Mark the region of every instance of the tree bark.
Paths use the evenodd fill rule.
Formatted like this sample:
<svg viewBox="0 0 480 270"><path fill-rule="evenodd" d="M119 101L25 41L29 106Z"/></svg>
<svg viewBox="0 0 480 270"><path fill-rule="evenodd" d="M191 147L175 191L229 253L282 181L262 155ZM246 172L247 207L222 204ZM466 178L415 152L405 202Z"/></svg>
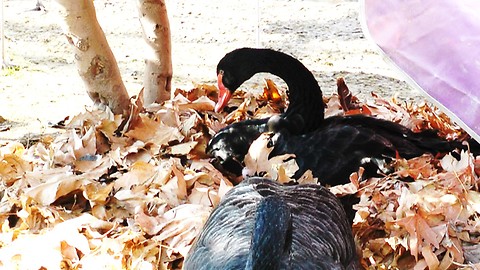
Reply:
<svg viewBox="0 0 480 270"><path fill-rule="evenodd" d="M145 41L151 49L149 54L146 59L146 64L144 78L144 100L145 104L160 103L171 98L172 63L171 50L171 43L170 28L165 1L163 0L138 0L138 8Z"/></svg>
<svg viewBox="0 0 480 270"><path fill-rule="evenodd" d="M104 33L98 23L93 0L57 0L57 2L63 6L66 12L65 21L68 27L67 39L74 47L78 71L86 86L88 94L96 105L107 106L116 114L127 114L130 102L128 93L123 83L117 64L116 60L109 46Z"/></svg>

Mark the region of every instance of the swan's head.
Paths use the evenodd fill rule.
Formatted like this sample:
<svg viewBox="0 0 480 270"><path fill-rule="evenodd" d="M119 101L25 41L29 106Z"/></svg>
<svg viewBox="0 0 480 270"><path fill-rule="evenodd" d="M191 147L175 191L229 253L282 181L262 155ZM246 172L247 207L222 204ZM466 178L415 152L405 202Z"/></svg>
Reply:
<svg viewBox="0 0 480 270"><path fill-rule="evenodd" d="M255 67L256 61L255 61L260 49L248 48L239 48L225 55L219 62L217 66L217 76L219 92L218 102L215 107L215 111L218 112L223 109L231 98L238 87L258 72L257 67Z"/></svg>

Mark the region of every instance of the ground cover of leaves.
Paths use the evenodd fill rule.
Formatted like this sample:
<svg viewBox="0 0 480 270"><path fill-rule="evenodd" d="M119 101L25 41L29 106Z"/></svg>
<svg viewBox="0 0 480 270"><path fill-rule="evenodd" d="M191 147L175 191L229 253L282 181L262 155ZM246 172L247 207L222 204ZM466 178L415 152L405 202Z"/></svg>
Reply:
<svg viewBox="0 0 480 270"><path fill-rule="evenodd" d="M7 269L179 269L193 241L213 208L238 179L230 179L214 167L205 153L206 144L214 133L229 123L251 117L263 117L283 111L288 105L283 91L278 91L270 81L261 96L242 91L232 100L230 113L213 113L217 89L210 85L199 85L189 91L177 90L174 98L163 105L143 106L141 99L132 99L132 109L128 118L93 108L57 123L60 133L43 137L31 146L14 141L0 141L0 268ZM358 182L362 170L352 174L350 184L330 188L336 194L356 193L361 202L354 207L358 210L353 227L363 266L372 269L480 269L480 195L479 190L480 158L464 151L440 156L425 155L408 160L399 157L390 165L393 169L391 174ZM343 81L339 80L339 94L323 98L328 105L326 116L363 113L401 123L415 131L432 128L448 139L463 139L468 136L441 112L427 104L402 103L376 96L373 92L371 101L360 101L342 88ZM282 182L290 181L297 165L285 156L268 160L268 134L257 140L245 160L248 173L261 172ZM298 182L318 182L308 172Z"/></svg>

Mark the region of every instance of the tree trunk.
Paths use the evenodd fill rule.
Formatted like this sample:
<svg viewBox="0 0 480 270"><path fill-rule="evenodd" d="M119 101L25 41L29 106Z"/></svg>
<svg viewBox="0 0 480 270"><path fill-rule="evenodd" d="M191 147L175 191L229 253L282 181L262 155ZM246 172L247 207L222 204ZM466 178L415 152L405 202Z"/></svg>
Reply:
<svg viewBox="0 0 480 270"><path fill-rule="evenodd" d="M68 27L68 31L67 36L69 43L73 45L75 49L75 58L77 63L78 71L86 86L88 94L96 105L106 105L116 114L127 114L130 102L128 94L122 80L117 64L116 60L107 42L105 35L98 23L94 6L92 0L57 0L65 9L66 12L65 21Z"/></svg>
<svg viewBox="0 0 480 270"><path fill-rule="evenodd" d="M146 59L146 65L144 79L144 100L145 104L150 104L154 102L160 103L171 98L172 61L171 54L171 45L170 28L165 1L163 0L138 0L138 7L140 19L144 34L144 38L151 50Z"/></svg>

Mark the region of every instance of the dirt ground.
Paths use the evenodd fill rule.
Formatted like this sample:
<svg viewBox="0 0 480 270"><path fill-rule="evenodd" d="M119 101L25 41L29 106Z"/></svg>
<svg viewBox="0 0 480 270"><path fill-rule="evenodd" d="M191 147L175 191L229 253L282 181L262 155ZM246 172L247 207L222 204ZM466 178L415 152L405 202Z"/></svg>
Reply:
<svg viewBox="0 0 480 270"><path fill-rule="evenodd" d="M212 0L167 0L168 9L172 31L172 41L174 73L173 88L190 89L194 83L215 83L215 68L218 61L224 54L238 47L269 47L289 53L301 60L315 75L325 95L336 91L335 79L342 75L352 91L361 98L368 97L370 92L374 91L386 97L397 95L401 99L418 99L420 94L407 85L393 67L387 64L371 42L365 38L358 17L361 6L357 1L323 0L230 1ZM63 26L60 6L53 0L43 0L46 11L32 11L36 4L36 0L4 0L6 56L19 68L3 70L0 79L0 116L7 120L0 125L0 139L18 139L53 131L47 127L70 115L83 111L92 104L77 73L73 54L63 33ZM117 60L125 83L130 95L136 95L142 86L142 79L145 47L134 1L120 0L95 0L98 18ZM260 75L247 87L257 87L264 75Z"/></svg>

